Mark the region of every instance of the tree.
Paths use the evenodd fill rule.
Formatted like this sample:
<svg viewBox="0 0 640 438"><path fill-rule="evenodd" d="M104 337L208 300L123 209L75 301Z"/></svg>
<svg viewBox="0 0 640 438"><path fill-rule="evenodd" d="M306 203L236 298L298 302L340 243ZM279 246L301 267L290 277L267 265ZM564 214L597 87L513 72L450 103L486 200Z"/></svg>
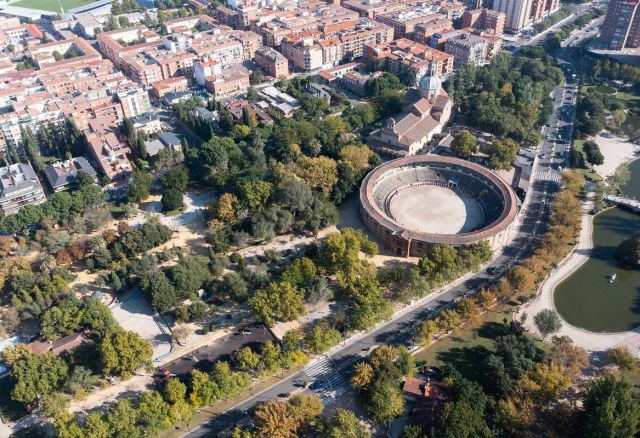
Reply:
<svg viewBox="0 0 640 438"><path fill-rule="evenodd" d="M322 156L316 157L306 157L302 156L293 165L293 172L308 184L312 189L316 189L322 192L325 197L329 196L338 180L337 167L336 161L330 158Z"/></svg>
<svg viewBox="0 0 640 438"><path fill-rule="evenodd" d="M101 412L93 412L88 415L83 428L84 435L88 437L103 438L108 438L111 436L112 430L110 430L104 414Z"/></svg>
<svg viewBox="0 0 640 438"><path fill-rule="evenodd" d="M41 404L41 413L47 418L54 418L67 409L69 404L69 398L67 395L60 392L54 392L50 394L46 394L42 397Z"/></svg>
<svg viewBox="0 0 640 438"><path fill-rule="evenodd" d="M638 368L638 361L634 355L630 352L628 347L624 346L620 346L611 349L607 351L607 359L616 365L621 369L631 371L636 371Z"/></svg>
<svg viewBox="0 0 640 438"><path fill-rule="evenodd" d="M378 379L371 384L366 394L365 410L374 422L388 424L395 418L401 415L404 411L404 400L398 384L392 380L384 380Z"/></svg>
<svg viewBox="0 0 640 438"><path fill-rule="evenodd" d="M257 407L254 415L259 437L270 438L293 438L297 437L297 432L299 425L298 421L290 412L286 403L278 400L271 400L262 403Z"/></svg>
<svg viewBox="0 0 640 438"><path fill-rule="evenodd" d="M598 144L592 141L586 141L583 145L583 150L585 154L587 162L592 165L602 165L604 162L604 157L601 152Z"/></svg>
<svg viewBox="0 0 640 438"><path fill-rule="evenodd" d="M494 140L488 151L488 159L491 166L492 167L499 170L509 170L513 164L519 151L520 147L516 142L510 139L506 139L504 140Z"/></svg>
<svg viewBox="0 0 640 438"><path fill-rule="evenodd" d="M125 399L117 402L114 408L109 411L107 415L107 422L109 426L109 429L114 436L121 437L137 437L141 435L138 426L138 421L140 417L140 413L131 400Z"/></svg>
<svg viewBox="0 0 640 438"><path fill-rule="evenodd" d="M249 347L244 347L235 352L235 360L239 369L246 371L251 372L256 370L260 362L260 356L256 353Z"/></svg>
<svg viewBox="0 0 640 438"><path fill-rule="evenodd" d="M416 425L408 425L404 427L403 432L401 436L401 438L424 438L428 435L426 435L421 427Z"/></svg>
<svg viewBox="0 0 640 438"><path fill-rule="evenodd" d="M160 183L165 190L169 189L173 189L177 190L182 191L187 188L187 184L189 183L189 169L183 164L179 164L168 172L160 177Z"/></svg>
<svg viewBox="0 0 640 438"><path fill-rule="evenodd" d="M461 130L455 134L450 147L451 151L458 157L467 158L471 155L477 153L479 149L475 139L471 133L467 130Z"/></svg>
<svg viewBox="0 0 640 438"><path fill-rule="evenodd" d="M322 354L338 343L339 343L342 337L340 332L330 325L325 321L321 321L314 325L305 335L304 340L305 348L312 354Z"/></svg>
<svg viewBox="0 0 640 438"><path fill-rule="evenodd" d="M175 305L177 301L177 293L174 286L169 280L164 272L160 270L157 270L143 277L141 284L141 288L149 300L152 307L160 313L164 313L172 309Z"/></svg>
<svg viewBox="0 0 640 438"><path fill-rule="evenodd" d="M424 346L428 346L432 342L435 335L439 330L439 328L434 320L428 320L421 323L418 327L416 334L416 340L420 345Z"/></svg>
<svg viewBox="0 0 640 438"><path fill-rule="evenodd" d="M274 321L290 321L296 318L303 313L305 309L303 300L305 295L298 288L285 281L278 283L272 282L264 289L258 290L249 301L249 306L256 317L261 321L271 326Z"/></svg>
<svg viewBox="0 0 640 438"><path fill-rule="evenodd" d="M544 309L535 315L534 320L536 326L540 332L543 336L544 339L550 334L554 333L560 330L562 326L561 320L557 312L553 310L549 309Z"/></svg>
<svg viewBox="0 0 640 438"><path fill-rule="evenodd" d="M488 438L492 436L491 432L486 423L481 412L464 401L446 403L443 411L438 421L434 436L437 438L479 438L484 437Z"/></svg>
<svg viewBox="0 0 640 438"><path fill-rule="evenodd" d="M289 413L297 420L300 425L308 425L318 417L322 413L324 406L321 399L314 395L304 394L295 394L287 401Z"/></svg>
<svg viewBox="0 0 640 438"><path fill-rule="evenodd" d="M371 102L375 108L377 113L382 118L390 116L399 113L402 109L404 101L404 94L398 91L391 89L386 89L370 98Z"/></svg>
<svg viewBox="0 0 640 438"><path fill-rule="evenodd" d="M559 397L561 393L565 392L571 386L571 379L558 365L538 363L533 369L522 376L516 384L515 392L534 401L540 406L545 405Z"/></svg>
<svg viewBox="0 0 640 438"><path fill-rule="evenodd" d="M52 307L45 312L42 321L42 333L46 340L55 340L62 336L68 335L76 331L80 328L80 324L82 317L82 311L78 302L74 300L69 299L60 302L57 306Z"/></svg>
<svg viewBox="0 0 640 438"><path fill-rule="evenodd" d="M365 362L360 362L353 366L353 373L351 379L351 383L356 387L361 390L365 389L369 386L372 381L374 377L374 371L370 364Z"/></svg>
<svg viewBox="0 0 640 438"><path fill-rule="evenodd" d="M327 420L322 424L320 437L325 438L370 438L370 433L365 425L359 421L352 411L340 408L338 408L330 419Z"/></svg>
<svg viewBox="0 0 640 438"><path fill-rule="evenodd" d="M402 373L403 376L413 376L415 372L416 365L415 360L413 356L407 348L406 346L402 345L398 349L398 357L396 360L396 364Z"/></svg>
<svg viewBox="0 0 640 438"><path fill-rule="evenodd" d="M241 275L235 272L226 273L216 289L218 295L227 296L238 303L242 303L246 301L248 297L248 287L247 283Z"/></svg>
<svg viewBox="0 0 640 438"><path fill-rule="evenodd" d="M583 348L573 345L570 340L566 341L561 338L554 337L552 345L547 354L548 359L554 364L558 365L564 372L575 378L581 374L582 369L587 368L589 363L588 353Z"/></svg>
<svg viewBox="0 0 640 438"><path fill-rule="evenodd" d="M626 380L619 380L611 374L600 378L589 381L583 394L583 409L581 414L582 436L589 438L606 438L610 437L631 438L637 434L640 428L640 405L638 401L632 394L632 385Z"/></svg>
<svg viewBox="0 0 640 438"><path fill-rule="evenodd" d="M129 189L127 196L128 201L134 203L139 203L148 197L150 193L152 182L152 175L148 173L141 171L136 171L133 176L133 180Z"/></svg>
<svg viewBox="0 0 640 438"><path fill-rule="evenodd" d="M166 212L181 209L184 205L183 200L183 196L182 192L177 189L168 189L164 191L161 200L163 211Z"/></svg>
<svg viewBox="0 0 640 438"><path fill-rule="evenodd" d="M171 420L169 415L170 407L168 403L163 398L161 394L157 391L147 391L142 394L138 400L138 408L140 415L140 421L144 426L148 434L154 436L167 428L171 425Z"/></svg>
<svg viewBox="0 0 640 438"><path fill-rule="evenodd" d="M105 336L99 347L100 361L104 374L113 374L122 375L126 373L131 373L149 362L152 358L153 350L149 342L140 337L136 332L126 330L119 328Z"/></svg>
<svg viewBox="0 0 640 438"><path fill-rule="evenodd" d="M37 402L46 395L51 394L62 386L68 374L67 364L60 358L50 352L43 354L35 354L29 351L25 345L18 345L14 347L7 347L3 352L3 358L9 367L15 384L11 392L11 398L16 401L29 404Z"/></svg>
<svg viewBox="0 0 640 438"><path fill-rule="evenodd" d="M640 268L640 232L636 232L630 237L626 239L615 249L614 254L615 259L623 266L629 268Z"/></svg>

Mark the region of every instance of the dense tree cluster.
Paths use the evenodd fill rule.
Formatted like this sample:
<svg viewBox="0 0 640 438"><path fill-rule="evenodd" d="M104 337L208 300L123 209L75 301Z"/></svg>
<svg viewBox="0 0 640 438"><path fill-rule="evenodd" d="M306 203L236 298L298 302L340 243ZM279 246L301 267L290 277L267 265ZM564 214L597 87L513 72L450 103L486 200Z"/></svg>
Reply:
<svg viewBox="0 0 640 438"><path fill-rule="evenodd" d="M361 362L355 365L351 381L354 386L360 390L363 405L369 417L378 423L388 423L404 412L404 401L400 388L400 381L404 375L413 375L415 364L411 355L405 347L396 347L389 345L383 345L372 352L368 362Z"/></svg>
<svg viewBox="0 0 640 438"><path fill-rule="evenodd" d="M479 67L469 64L458 70L445 84L449 94L458 105L468 124L502 137L508 137L517 142L533 145L540 141L539 127L545 123L553 108L549 95L555 85L562 81L562 71L551 65L552 60L547 58L537 59L524 56L514 57L504 51L495 57L488 67Z"/></svg>
<svg viewBox="0 0 640 438"><path fill-rule="evenodd" d="M112 269L120 265L126 260L132 260L153 248L166 242L171 238L172 233L168 226L162 224L158 218L151 218L138 227L131 227L126 223L122 223L118 230L105 230L101 236L95 237L88 242L89 250L86 255L85 261L90 269Z"/></svg>
<svg viewBox="0 0 640 438"><path fill-rule="evenodd" d="M94 184L89 184L73 192L60 192L52 194L43 204L37 205L27 205L20 209L18 213L0 217L0 232L7 233L16 233L30 226L41 223L45 218L59 224L68 224L74 219L79 217L92 208L104 201L104 195L100 187Z"/></svg>

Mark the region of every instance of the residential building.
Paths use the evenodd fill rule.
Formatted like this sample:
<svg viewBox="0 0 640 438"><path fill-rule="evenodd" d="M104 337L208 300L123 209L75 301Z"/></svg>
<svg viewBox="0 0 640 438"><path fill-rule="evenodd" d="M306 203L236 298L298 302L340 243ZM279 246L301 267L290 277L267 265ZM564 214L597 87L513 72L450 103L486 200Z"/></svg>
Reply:
<svg viewBox="0 0 640 438"><path fill-rule="evenodd" d="M156 156L160 151L165 149L169 150L173 152L177 152L182 150L182 145L180 139L176 135L171 132L162 132L158 134L157 138L146 142L145 143L146 152L147 152L149 156Z"/></svg>
<svg viewBox="0 0 640 438"><path fill-rule="evenodd" d="M117 119L110 117L103 117L94 119L89 122L89 127L84 133L88 145L88 149L95 166L112 181L111 188L128 183L129 177L132 174L133 170L127 156L130 152L130 148L126 145L126 141L121 138L121 133Z"/></svg>
<svg viewBox="0 0 640 438"><path fill-rule="evenodd" d="M135 117L147 113L151 110L151 105L149 99L148 93L144 90L138 87L133 87L117 91L116 95L121 104L123 112L123 116L129 118Z"/></svg>
<svg viewBox="0 0 640 438"><path fill-rule="evenodd" d="M248 89L250 85L249 79L250 73L248 69L240 65L236 65L222 69L221 68L220 72L210 76L205 77L205 86L216 98L223 98L245 93Z"/></svg>
<svg viewBox="0 0 640 438"><path fill-rule="evenodd" d="M428 4L419 7L413 6L409 7L397 11L377 14L375 20L393 28L395 38L412 38L415 26L424 23L430 23L437 20L447 19L446 15L439 13L440 5L432 4Z"/></svg>
<svg viewBox="0 0 640 438"><path fill-rule="evenodd" d="M158 99L162 99L167 93L183 91L187 90L189 86L189 82L187 78L183 76L176 76L168 79L155 82L152 86L151 92L154 97ZM194 64L194 71L195 69L195 62Z"/></svg>
<svg viewBox="0 0 640 438"><path fill-rule="evenodd" d="M398 0L383 0L379 1L363 0L344 0L341 4L343 7L357 12L363 18L375 19L380 14L392 12L405 8L405 2Z"/></svg>
<svg viewBox="0 0 640 438"><path fill-rule="evenodd" d="M259 65L270 76L274 78L289 77L288 59L276 50L266 47L264 47L255 52L255 63Z"/></svg>
<svg viewBox="0 0 640 438"><path fill-rule="evenodd" d="M162 131L162 124L158 116L155 112L148 112L143 114L138 115L132 118L133 127L136 131L140 131L146 134L152 134Z"/></svg>
<svg viewBox="0 0 640 438"><path fill-rule="evenodd" d="M293 116L293 112L302 107L298 100L286 93L282 92L273 86L269 86L260 90L260 95L265 99L266 107L268 107L271 112L280 117L289 117Z"/></svg>
<svg viewBox="0 0 640 438"><path fill-rule="evenodd" d="M505 30L514 33L519 31L523 28L546 17L559 9L559 0L493 0L492 9L501 12L505 13Z"/></svg>
<svg viewBox="0 0 640 438"><path fill-rule="evenodd" d="M453 28L453 21L440 14L434 14L429 21L426 21L415 25L413 34L411 39L419 43L428 45L431 38L434 34Z"/></svg>
<svg viewBox="0 0 640 438"><path fill-rule="evenodd" d="M446 53L408 39L398 39L388 43L377 45L366 45L365 60L377 59L382 62L384 70L394 74L404 79L406 75L410 75L413 79L415 84L433 67L436 73L441 77L445 76L452 72L454 67L454 55Z"/></svg>
<svg viewBox="0 0 640 438"><path fill-rule="evenodd" d="M399 157L415 155L418 151L427 146L435 134L440 133L451 117L453 110L453 102L442 88L442 82L435 69L436 65L432 64L428 73L420 81L418 89L419 97L415 102L409 105L398 115L387 119L382 128L374 130L368 137L367 144L373 149L384 155Z"/></svg>
<svg viewBox="0 0 640 438"><path fill-rule="evenodd" d="M444 52L454 55L454 68L459 68L465 64L482 65L490 61L500 49L501 40L499 37L495 38L485 37L477 35L468 32L464 32L444 41Z"/></svg>
<svg viewBox="0 0 640 438"><path fill-rule="evenodd" d="M270 125L274 124L274 119L257 104L247 102L249 101L243 99L230 102L225 106L232 114L235 120L243 124L243 114L246 107L250 117L254 118L256 123L261 123L265 125Z"/></svg>
<svg viewBox="0 0 640 438"><path fill-rule="evenodd" d="M621 50L625 48L635 48L640 47L640 23L639 0L613 0L608 4L607 13L601 28L600 40L607 44L610 50Z"/></svg>
<svg viewBox="0 0 640 438"><path fill-rule="evenodd" d="M68 160L57 162L49 165L44 169L44 174L47 179L48 184L54 192L64 191L69 189L75 187L78 173L81 171L93 178L95 181L97 174L95 170L84 157L75 157Z"/></svg>
<svg viewBox="0 0 640 438"><path fill-rule="evenodd" d="M46 199L42 187L33 169L29 163L18 163L0 168L0 209L6 215L17 213L23 207L28 205L42 204Z"/></svg>
<svg viewBox="0 0 640 438"><path fill-rule="evenodd" d="M365 45L370 44L382 44L393 40L393 29L380 23L366 19L362 19L339 32L335 32L330 36L320 31L306 32L302 34L290 35L284 38L281 44L281 52L297 68L306 72L315 72L329 68L345 61L350 61L363 57Z"/></svg>
<svg viewBox="0 0 640 438"><path fill-rule="evenodd" d="M506 16L503 12L500 12L484 8L465 11L462 17L462 28L468 28L491 33L495 35L502 35L504 31Z"/></svg>

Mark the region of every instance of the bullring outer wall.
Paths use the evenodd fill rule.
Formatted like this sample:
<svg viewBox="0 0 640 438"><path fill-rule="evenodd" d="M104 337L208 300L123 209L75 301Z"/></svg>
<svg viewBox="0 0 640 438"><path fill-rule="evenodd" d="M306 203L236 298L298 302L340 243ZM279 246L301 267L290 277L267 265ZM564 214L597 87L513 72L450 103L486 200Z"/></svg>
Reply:
<svg viewBox="0 0 640 438"><path fill-rule="evenodd" d="M415 256L420 257L426 254L431 244L438 243L443 243L455 246L467 245L487 239L494 251L508 244L513 236L516 228L515 220L518 213L518 205L516 196L512 188L497 175L480 165L460 159L435 155L419 155L396 159L383 164L372 170L363 180L360 190L360 212L363 220L368 229L384 242L395 254L403 256ZM493 188L499 192L503 205L502 212L498 218L481 229L472 232L453 234L434 234L408 229L397 222L378 206L374 197L374 190L382 178L391 170L401 168L412 167L416 165L429 166L429 163L437 163L439 168L444 167L476 177L474 173L480 175L491 182Z"/></svg>

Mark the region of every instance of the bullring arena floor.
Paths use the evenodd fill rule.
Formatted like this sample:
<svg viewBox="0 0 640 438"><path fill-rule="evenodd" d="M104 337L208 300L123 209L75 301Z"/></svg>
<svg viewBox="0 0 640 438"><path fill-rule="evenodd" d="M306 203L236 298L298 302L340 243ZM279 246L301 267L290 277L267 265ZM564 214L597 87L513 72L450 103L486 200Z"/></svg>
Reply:
<svg viewBox="0 0 640 438"><path fill-rule="evenodd" d="M404 189L393 196L389 204L389 213L395 220L406 228L433 234L454 234L472 231L483 225L484 220L481 207L477 201L471 198L447 188L433 185L424 185Z"/></svg>

